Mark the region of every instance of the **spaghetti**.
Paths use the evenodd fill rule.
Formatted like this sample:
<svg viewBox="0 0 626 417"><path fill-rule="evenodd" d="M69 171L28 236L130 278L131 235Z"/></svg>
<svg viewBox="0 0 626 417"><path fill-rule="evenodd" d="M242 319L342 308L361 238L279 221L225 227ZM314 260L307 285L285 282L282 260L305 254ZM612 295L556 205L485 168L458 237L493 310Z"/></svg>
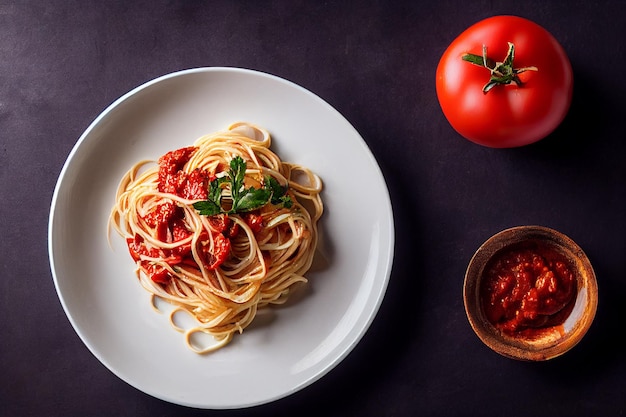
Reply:
<svg viewBox="0 0 626 417"><path fill-rule="evenodd" d="M265 129L248 123L234 123L225 131L200 137L192 146L169 152L156 161L141 161L134 165L121 180L109 223L126 241L130 253L137 266L136 274L142 286L152 294L154 307L156 297L164 299L175 307L170 314L170 323L185 335L186 344L197 353L211 352L228 344L236 332L240 333L252 322L260 308L285 302L295 285L307 281L304 275L311 266L317 243L317 223L323 211L320 178L307 168L282 161L270 148L271 136ZM195 319L194 326L185 330L175 323L174 314L185 311ZM198 346L191 338L198 333L210 334L216 341L206 346Z"/></svg>

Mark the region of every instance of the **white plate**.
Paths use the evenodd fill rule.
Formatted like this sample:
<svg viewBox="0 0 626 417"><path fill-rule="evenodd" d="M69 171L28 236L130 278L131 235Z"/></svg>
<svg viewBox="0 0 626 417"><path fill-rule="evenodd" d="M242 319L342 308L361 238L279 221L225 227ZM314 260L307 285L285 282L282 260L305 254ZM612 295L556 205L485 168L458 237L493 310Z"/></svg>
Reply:
<svg viewBox="0 0 626 417"><path fill-rule="evenodd" d="M72 150L62 170L53 195L49 226L49 256L56 289L63 307L76 332L93 354L118 377L145 393L170 402L193 407L218 409L249 407L282 398L315 382L340 362L361 339L379 309L391 273L394 243L393 215L387 187L375 159L359 134L335 109L314 94L290 82L268 74L236 68L199 68L166 75L136 88L113 103L89 126ZM166 316L152 311L148 295L133 276L134 267L122 239L112 234L113 248L107 246L106 225L119 179L132 164L144 158L155 159L168 151L192 144L199 136L226 128L234 121L247 121L266 127L273 136L272 148L283 160L303 164L319 174L324 183L325 212L321 220L321 251L326 257L309 276L307 291L286 307L279 308L246 330L224 349L202 357L188 350L180 334L170 327Z"/></svg>

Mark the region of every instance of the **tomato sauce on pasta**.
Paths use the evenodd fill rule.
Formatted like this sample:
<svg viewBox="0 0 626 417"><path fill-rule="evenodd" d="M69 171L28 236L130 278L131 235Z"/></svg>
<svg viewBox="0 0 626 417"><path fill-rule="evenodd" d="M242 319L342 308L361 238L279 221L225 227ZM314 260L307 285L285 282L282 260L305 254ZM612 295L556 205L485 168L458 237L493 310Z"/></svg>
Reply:
<svg viewBox="0 0 626 417"><path fill-rule="evenodd" d="M139 161L125 174L119 185L109 224L125 240L130 254L137 267L136 274L142 286L155 297L162 298L174 306L169 318L173 326L184 333L188 347L198 353L211 352L228 344L236 333L241 333L254 319L259 308L284 303L295 285L308 281L305 276L312 263L318 239L317 224L323 212L321 179L308 168L283 161L270 149L271 135L263 128L247 123L235 123L223 131L201 137L191 146L168 152L156 161ZM198 324L188 329L182 329L174 323L174 314L186 311ZM198 346L192 342L192 336L200 332L213 336L216 342L206 346Z"/></svg>

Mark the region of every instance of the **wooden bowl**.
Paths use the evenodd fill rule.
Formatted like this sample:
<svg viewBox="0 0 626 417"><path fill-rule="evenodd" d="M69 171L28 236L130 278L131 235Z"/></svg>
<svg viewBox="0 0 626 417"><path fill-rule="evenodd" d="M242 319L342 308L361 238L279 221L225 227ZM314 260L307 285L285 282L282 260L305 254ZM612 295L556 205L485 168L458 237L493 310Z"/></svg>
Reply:
<svg viewBox="0 0 626 417"><path fill-rule="evenodd" d="M467 268L464 284L464 301L466 313L471 326L479 338L494 351L506 357L529 361L544 361L561 355L573 348L583 337L591 325L596 314L598 294L596 278L591 263L581 248L570 238L550 228L539 226L521 226L504 230L491 237L476 251ZM514 251L528 253L535 251L562 263L570 272L566 281L569 295L567 306L562 308L559 312L539 319L532 311L524 313L518 309L514 318L510 315L498 322L499 313L505 310L502 306L514 309L509 299L505 300L500 289L506 287L510 281L504 281L500 284L489 284L487 280L498 279L505 274L495 273L495 268L503 267L504 261L498 259L508 255L510 259ZM528 317L534 318L529 327L521 324ZM499 292L497 296L489 295L489 288ZM525 300L524 306L532 306L531 300ZM549 288L538 283L536 287ZM508 263L506 269L514 263ZM541 325L536 323L546 321Z"/></svg>

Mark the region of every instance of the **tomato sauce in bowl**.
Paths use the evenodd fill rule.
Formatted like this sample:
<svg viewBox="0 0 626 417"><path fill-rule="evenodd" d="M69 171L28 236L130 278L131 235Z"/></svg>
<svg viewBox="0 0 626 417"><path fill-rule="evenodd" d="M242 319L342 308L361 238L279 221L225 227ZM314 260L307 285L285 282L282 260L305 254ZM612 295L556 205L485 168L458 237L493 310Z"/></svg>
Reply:
<svg viewBox="0 0 626 417"><path fill-rule="evenodd" d="M482 306L488 320L497 328L509 335L521 335L531 338L541 332L544 328L561 325L565 320L573 308L577 284L575 275L564 256L548 246L533 245L532 247L510 249L495 255L485 270L481 283L481 292Z"/></svg>
<svg viewBox="0 0 626 417"><path fill-rule="evenodd" d="M463 291L465 310L471 327L484 344L501 355L518 360L543 361L562 355L578 344L592 324L596 313L598 293L595 273L587 256L573 240L558 231L542 226L518 226L498 232L482 244L470 260L465 276Z"/></svg>

